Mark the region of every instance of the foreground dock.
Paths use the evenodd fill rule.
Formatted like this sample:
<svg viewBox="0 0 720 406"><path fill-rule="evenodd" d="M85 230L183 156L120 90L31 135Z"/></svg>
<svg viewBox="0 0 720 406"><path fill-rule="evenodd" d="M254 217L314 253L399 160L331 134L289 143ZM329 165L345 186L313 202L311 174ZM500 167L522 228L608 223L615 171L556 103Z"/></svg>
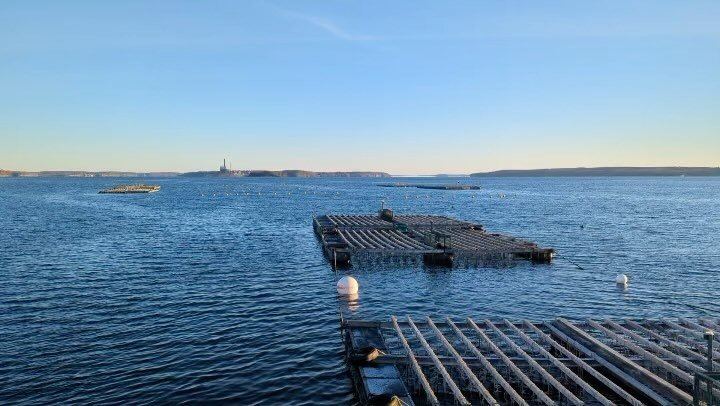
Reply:
<svg viewBox="0 0 720 406"><path fill-rule="evenodd" d="M316 234L320 240L327 256L333 264L339 266L350 265L352 257L360 255L369 255L394 257L403 256L421 256L425 262L440 265L451 265L460 258L468 262L479 261L525 259L540 262L550 262L555 254L553 248L543 248L532 242L513 237L485 231L482 225L466 222L443 216L423 215L396 215L388 209L383 209L376 215L327 215L315 217L313 223Z"/></svg>
<svg viewBox="0 0 720 406"><path fill-rule="evenodd" d="M344 320L343 327L348 360L357 392L363 404L383 404L454 405L578 405L589 404L608 405L619 404L642 405L720 405L720 373L707 373L708 363L720 371L720 352L711 350L712 359L708 359L707 338L710 329L720 329L719 319L677 320L611 320L574 322L561 318L549 322L535 323L528 321L489 320L413 319L408 317L401 320L393 316L387 321Z"/></svg>

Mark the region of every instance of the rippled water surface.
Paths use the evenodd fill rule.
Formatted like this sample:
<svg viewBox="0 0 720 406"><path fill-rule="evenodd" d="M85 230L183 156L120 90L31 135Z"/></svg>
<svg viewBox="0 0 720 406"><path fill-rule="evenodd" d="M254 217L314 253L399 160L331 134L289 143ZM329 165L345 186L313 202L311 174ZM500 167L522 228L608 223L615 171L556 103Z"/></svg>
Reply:
<svg viewBox="0 0 720 406"><path fill-rule="evenodd" d="M589 316L634 317L686 316L718 312L720 257L720 178L532 178L461 180L482 185L479 191L440 191L378 187L374 179L157 179L161 192L148 195L98 195L99 189L128 181L113 179L26 179L0 178L0 403L127 403L211 401L244 404L347 404L355 401L343 361L338 312L354 318L387 318L390 314L547 319L561 314L576 319ZM358 303L339 303L335 291L335 278L321 252L311 226L311 216L328 212L373 213L383 200L397 212L443 214L484 224L488 229L522 236L557 249L560 255L552 265L521 263L508 267L435 269L412 263L364 262L350 271L362 286ZM631 283L625 291L614 286L615 274L628 273Z"/></svg>

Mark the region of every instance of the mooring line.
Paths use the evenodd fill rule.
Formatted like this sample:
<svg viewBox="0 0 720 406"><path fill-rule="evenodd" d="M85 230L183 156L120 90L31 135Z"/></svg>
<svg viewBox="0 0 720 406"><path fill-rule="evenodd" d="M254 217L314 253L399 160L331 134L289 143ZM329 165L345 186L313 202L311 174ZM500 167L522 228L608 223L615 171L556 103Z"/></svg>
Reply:
<svg viewBox="0 0 720 406"><path fill-rule="evenodd" d="M563 259L567 261L578 268L580 270L586 270L581 266L564 255L556 255L556 258Z"/></svg>
<svg viewBox="0 0 720 406"><path fill-rule="evenodd" d="M697 310L701 310L707 313L714 314L718 312L718 310L708 308L701 306L691 304L687 303L679 302L675 300L671 300L667 303L678 305L683 305Z"/></svg>

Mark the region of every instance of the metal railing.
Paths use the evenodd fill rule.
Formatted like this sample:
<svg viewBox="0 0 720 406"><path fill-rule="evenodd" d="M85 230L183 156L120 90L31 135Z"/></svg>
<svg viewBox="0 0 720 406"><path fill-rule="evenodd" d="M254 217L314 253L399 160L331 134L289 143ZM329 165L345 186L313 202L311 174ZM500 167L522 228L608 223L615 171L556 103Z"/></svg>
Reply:
<svg viewBox="0 0 720 406"><path fill-rule="evenodd" d="M713 393L713 389L720 389L720 372L708 372L704 373L696 373L694 378L693 399L693 405L698 406L720 405L720 397Z"/></svg>
<svg viewBox="0 0 720 406"><path fill-rule="evenodd" d="M701 373L696 373L694 378L693 393L693 405L698 406L709 406L720 405L720 397L715 394L715 389L720 389L720 371L716 372L713 371L713 342L715 338L714 332L708 329L703 333L703 337L707 342L707 372Z"/></svg>

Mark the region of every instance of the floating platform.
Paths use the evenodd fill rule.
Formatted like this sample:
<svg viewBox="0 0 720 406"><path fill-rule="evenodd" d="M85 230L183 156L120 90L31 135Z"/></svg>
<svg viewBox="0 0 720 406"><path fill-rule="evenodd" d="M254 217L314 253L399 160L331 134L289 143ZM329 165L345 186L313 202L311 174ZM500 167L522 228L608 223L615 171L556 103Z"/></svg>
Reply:
<svg viewBox="0 0 720 406"><path fill-rule="evenodd" d="M344 320L343 327L346 353L357 394L362 404L391 404L386 400L395 398L407 404L427 405L614 405L720 405L720 372L707 372L708 350L704 335L710 329L720 329L719 319L677 320L611 320L574 322L561 318L548 322L467 319L462 321L405 318L401 320L393 316L387 321ZM716 350L711 353L715 370L720 370L720 353Z"/></svg>
<svg viewBox="0 0 720 406"><path fill-rule="evenodd" d="M554 255L554 249L540 247L535 243L510 236L487 232L481 225L442 216L426 215L396 215L388 209L382 209L378 215L327 215L314 217L313 224L316 234L322 243L325 254L335 266L349 266L353 256L361 255L400 256L421 256L425 262L440 265L452 265L459 257L467 262L524 259L540 262L550 262Z"/></svg>
<svg viewBox="0 0 720 406"><path fill-rule="evenodd" d="M99 193L104 194L120 194L143 193L151 193L156 192L160 190L160 186L154 185L150 185L138 184L136 185L125 185L117 186L106 189L99 191Z"/></svg>
<svg viewBox="0 0 720 406"><path fill-rule="evenodd" d="M481 186L473 185L445 184L423 184L401 183L386 183L377 185L383 187L406 188L432 189L439 190L479 190Z"/></svg>

